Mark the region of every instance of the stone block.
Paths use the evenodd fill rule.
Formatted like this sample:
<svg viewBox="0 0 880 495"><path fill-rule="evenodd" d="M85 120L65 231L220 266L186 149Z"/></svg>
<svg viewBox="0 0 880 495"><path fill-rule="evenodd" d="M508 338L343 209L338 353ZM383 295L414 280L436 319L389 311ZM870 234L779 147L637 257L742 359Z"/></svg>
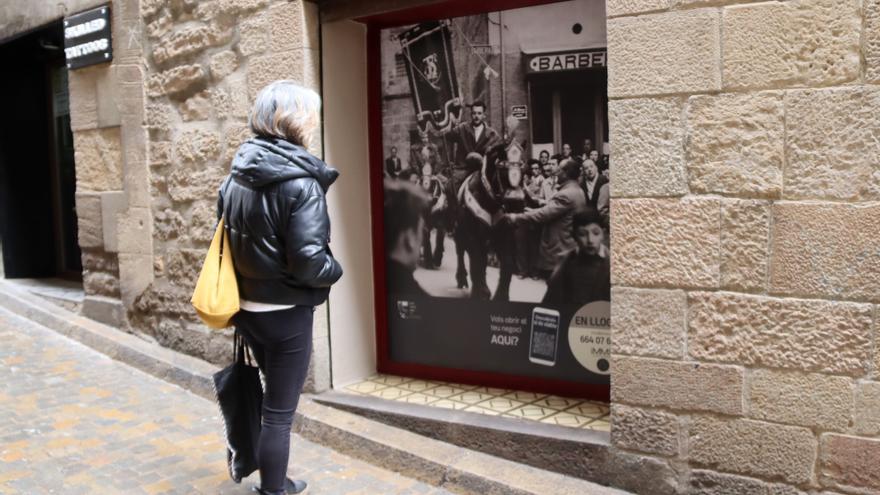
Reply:
<svg viewBox="0 0 880 495"><path fill-rule="evenodd" d="M147 103L144 115L144 123L146 128L153 131L168 132L174 119L174 109L171 105L164 103Z"/></svg>
<svg viewBox="0 0 880 495"><path fill-rule="evenodd" d="M169 3L165 0L140 0L140 14L144 19L148 19L153 17L160 13Z"/></svg>
<svg viewBox="0 0 880 495"><path fill-rule="evenodd" d="M310 360L308 372L304 389L311 393L319 393L327 391L331 389L330 370L330 357L329 338L326 336L316 336L313 340L313 351Z"/></svg>
<svg viewBox="0 0 880 495"><path fill-rule="evenodd" d="M223 138L224 148L220 160L220 164L227 170L231 170L231 163L240 145L254 136L254 134L247 123L227 123L223 131Z"/></svg>
<svg viewBox="0 0 880 495"><path fill-rule="evenodd" d="M642 455L626 452L612 448L607 458L600 469L602 482L628 492L647 495L673 495L678 494L678 477L676 472L666 460L647 455Z"/></svg>
<svg viewBox="0 0 880 495"><path fill-rule="evenodd" d="M117 275L103 272L99 272L83 271L83 284L84 292L89 295L93 295L104 296L118 299L120 297L119 282Z"/></svg>
<svg viewBox="0 0 880 495"><path fill-rule="evenodd" d="M679 439L680 433L678 417L668 413L631 407L618 404L613 404L611 410L612 423L611 440L613 445L620 448L667 456L676 456L679 452Z"/></svg>
<svg viewBox="0 0 880 495"><path fill-rule="evenodd" d="M785 134L784 124L783 97L782 92L766 92L762 93L695 96L688 99L686 155L690 190L696 193L710 193L746 197L778 197L782 190Z"/></svg>
<svg viewBox="0 0 880 495"><path fill-rule="evenodd" d="M210 57L209 69L214 80L219 81L235 71L238 67L239 63L237 54L230 50L225 50Z"/></svg>
<svg viewBox="0 0 880 495"><path fill-rule="evenodd" d="M127 210L128 206L128 199L126 193L122 191L110 191L101 194L101 210L102 214L101 219L103 230L103 242L104 250L109 253L114 253L118 252L118 241L117 216Z"/></svg>
<svg viewBox="0 0 880 495"><path fill-rule="evenodd" d="M148 38L155 41L160 39L170 32L174 25L172 17L170 13L165 10L154 19L144 25L144 31Z"/></svg>
<svg viewBox="0 0 880 495"><path fill-rule="evenodd" d="M756 495L807 495L793 486L780 483L773 483L742 476L697 469L690 472L687 488L685 492L689 495L737 495L741 494Z"/></svg>
<svg viewBox="0 0 880 495"><path fill-rule="evenodd" d="M689 326L688 347L691 357L703 361L737 363L743 365L861 376L866 372L871 354L871 330L873 311L872 305L832 301L785 299L720 292L691 292L689 296Z"/></svg>
<svg viewBox="0 0 880 495"><path fill-rule="evenodd" d="M854 431L859 434L864 435L876 435L880 434L880 382L873 381L859 383L856 389L854 423Z"/></svg>
<svg viewBox="0 0 880 495"><path fill-rule="evenodd" d="M606 3L606 14L609 18L618 16L638 14L664 10L668 9L672 5L672 0L608 0Z"/></svg>
<svg viewBox="0 0 880 495"><path fill-rule="evenodd" d="M880 122L876 117L880 109L880 87L857 86L844 88L793 90L786 93L787 168L785 176L784 197L792 199L880 200L880 171L877 167L876 157L880 154L880 141L876 137L880 131Z"/></svg>
<svg viewBox="0 0 880 495"><path fill-rule="evenodd" d="M320 41L320 33L321 29L320 20L320 16L318 4L312 2L302 1L303 13L303 17L304 29L306 37L305 47L313 49L320 50L321 46Z"/></svg>
<svg viewBox="0 0 880 495"><path fill-rule="evenodd" d="M167 184L168 194L173 201L183 203L199 200L212 200L216 201L218 189L227 174L228 170L215 166L194 171L185 169L175 170L169 175Z"/></svg>
<svg viewBox="0 0 880 495"><path fill-rule="evenodd" d="M178 136L174 143L176 160L180 163L191 165L202 166L218 157L221 151L220 137L218 132L202 129L193 129L181 132Z"/></svg>
<svg viewBox="0 0 880 495"><path fill-rule="evenodd" d="M147 289L154 280L153 267L153 260L151 254L131 254L119 253L119 260L120 290L123 303L126 308L133 308L135 300Z"/></svg>
<svg viewBox="0 0 880 495"><path fill-rule="evenodd" d="M880 339L876 338L880 335L880 321L878 321L878 316L875 311L875 316L874 331L875 335L874 354L873 371L871 377L876 380L880 379Z"/></svg>
<svg viewBox="0 0 880 495"><path fill-rule="evenodd" d="M720 57L719 12L714 9L700 9L632 17L610 19L607 24L608 52L608 92L610 97L619 97L711 91L721 89L721 77L718 61Z"/></svg>
<svg viewBox="0 0 880 495"><path fill-rule="evenodd" d="M154 174L150 174L150 192L153 197L160 197L165 201L167 194L167 180L166 176L162 175Z"/></svg>
<svg viewBox="0 0 880 495"><path fill-rule="evenodd" d="M148 163L151 168L156 168L168 166L172 164L173 143L166 141L152 141L149 143L148 158Z"/></svg>
<svg viewBox="0 0 880 495"><path fill-rule="evenodd" d="M197 3L193 12L195 18L202 21L210 21L221 15L222 0L202 0Z"/></svg>
<svg viewBox="0 0 880 495"><path fill-rule="evenodd" d="M122 21L141 21L140 4L140 0L121 0L113 5L113 18L115 22L117 20Z"/></svg>
<svg viewBox="0 0 880 495"><path fill-rule="evenodd" d="M206 252L204 249L178 249L170 252L166 256L165 271L166 277L171 283L185 288L190 291L194 289L200 273Z"/></svg>
<svg viewBox="0 0 880 495"><path fill-rule="evenodd" d="M183 230L189 234L189 241L194 245L208 245L212 239L216 229L218 219L217 216L217 203L215 199L196 202L190 210L189 222L184 223L189 226Z"/></svg>
<svg viewBox="0 0 880 495"><path fill-rule="evenodd" d="M99 194L89 193L76 193L75 200L77 220L77 237L80 248L100 248L104 246L103 237L103 231L101 219L101 199Z"/></svg>
<svg viewBox="0 0 880 495"><path fill-rule="evenodd" d="M240 23L239 30L238 52L245 57L266 52L269 46L270 24L265 15L260 15L247 19ZM280 19L272 19L273 23L279 23Z"/></svg>
<svg viewBox="0 0 880 495"><path fill-rule="evenodd" d="M880 301L880 251L877 247L880 243L880 204L862 205L802 203L776 203L772 210L773 219L771 251L770 290L775 293L803 296Z"/></svg>
<svg viewBox="0 0 880 495"><path fill-rule="evenodd" d="M761 88L796 85L832 85L854 80L859 76L861 18L858 0L794 0L785 2L772 2L726 7L723 12L723 79L725 88Z"/></svg>
<svg viewBox="0 0 880 495"><path fill-rule="evenodd" d="M613 197L680 196L688 193L687 178L684 159L684 124L682 120L682 101L677 98L654 98L614 100L609 101L610 140L614 147L614 165L611 169L611 189Z"/></svg>
<svg viewBox="0 0 880 495"><path fill-rule="evenodd" d="M143 59L144 47L143 38L141 34L142 26L140 19L123 19L118 15L120 6L124 3L138 2L138 0L118 0L111 10L114 10L114 15L111 24L111 34L113 38L113 55L114 63L123 64L129 64L142 63Z"/></svg>
<svg viewBox="0 0 880 495"><path fill-rule="evenodd" d="M124 125L142 125L145 121L145 114L146 100L143 83L120 83L119 88L119 101L120 123Z"/></svg>
<svg viewBox="0 0 880 495"><path fill-rule="evenodd" d="M612 284L649 287L716 288L720 281L720 201L715 199L662 200L658 199L612 199L611 230L614 234L612 238Z"/></svg>
<svg viewBox="0 0 880 495"><path fill-rule="evenodd" d="M97 107L97 88L95 80L97 76L97 68L86 68L68 72L68 85L70 112L70 125L72 130L76 131L96 128L98 124Z"/></svg>
<svg viewBox="0 0 880 495"><path fill-rule="evenodd" d="M181 117L184 122L195 121L204 121L211 118L212 110L210 95L207 90L192 96L182 103L179 107Z"/></svg>
<svg viewBox="0 0 880 495"><path fill-rule="evenodd" d="M155 43L152 52L152 59L158 65L163 65L168 62L190 56L201 52L208 47L212 45L211 29L206 25L189 25L167 36L163 36L159 42Z"/></svg>
<svg viewBox="0 0 880 495"><path fill-rule="evenodd" d="M880 83L880 0L866 0L864 5L865 13L865 21L864 28L862 32L863 38L864 55L866 62L866 66L865 81L877 84Z"/></svg>
<svg viewBox="0 0 880 495"><path fill-rule="evenodd" d="M152 214L149 208L130 208L125 212L117 215L118 223L117 229L118 235L118 247L120 255L125 254L152 255L152 241L153 237Z"/></svg>
<svg viewBox="0 0 880 495"><path fill-rule="evenodd" d="M120 127L105 128L74 132L75 150L75 163L77 182L77 191L99 191L122 190L122 153Z"/></svg>
<svg viewBox="0 0 880 495"><path fill-rule="evenodd" d="M236 20L232 18L220 17L209 24L210 29L209 33L210 41L213 46L221 46L229 44L235 38L236 30Z"/></svg>
<svg viewBox="0 0 880 495"><path fill-rule="evenodd" d="M137 64L114 64L117 79L120 84L143 84L144 76L144 67Z"/></svg>
<svg viewBox="0 0 880 495"><path fill-rule="evenodd" d="M685 353L687 303L684 291L622 288L612 288L611 316L613 339L612 349L615 354L622 354L677 359L683 358Z"/></svg>
<svg viewBox="0 0 880 495"><path fill-rule="evenodd" d="M788 483L805 484L812 480L817 448L817 441L812 431L806 428L767 423L745 419L725 419L710 417L694 417L688 433L690 463L699 466L705 466L739 474L768 478L779 478Z"/></svg>
<svg viewBox="0 0 880 495"><path fill-rule="evenodd" d="M128 200L129 206L149 208L151 201L149 171L147 163L147 130L141 126L122 126L122 136L125 153L124 158L123 182Z"/></svg>
<svg viewBox="0 0 880 495"><path fill-rule="evenodd" d="M880 440L833 434L825 434L821 436L820 459L821 466L820 481L822 485L847 490L854 489L867 489L874 494L880 485Z"/></svg>
<svg viewBox="0 0 880 495"><path fill-rule="evenodd" d="M761 292L766 290L768 266L769 247L770 211L768 202L759 200L721 200L721 282L722 288L738 291L751 292Z"/></svg>
<svg viewBox="0 0 880 495"><path fill-rule="evenodd" d="M100 250L94 251L82 251L82 263L84 271L101 271L113 274L118 274L118 269L117 256L114 254L105 252Z"/></svg>
<svg viewBox="0 0 880 495"><path fill-rule="evenodd" d="M265 7L269 2L269 0L219 0L220 5L219 6L221 12L231 14L247 14Z"/></svg>
<svg viewBox="0 0 880 495"><path fill-rule="evenodd" d="M739 367L664 360L614 355L612 360L611 398L613 403L623 403L633 405L653 407L663 407L676 410L691 410L715 412L732 415L743 414L743 372Z"/></svg>
<svg viewBox="0 0 880 495"><path fill-rule="evenodd" d="M250 114L254 98L249 97L248 86L248 79L245 73L227 77L226 82L226 87L229 92L229 100L228 117L243 120L247 120Z"/></svg>
<svg viewBox="0 0 880 495"><path fill-rule="evenodd" d="M110 326L119 328L124 326L126 320L125 315L125 309L120 299L101 296L87 295L84 299L81 314L87 318L103 323Z"/></svg>
<svg viewBox="0 0 880 495"><path fill-rule="evenodd" d="M775 422L811 427L827 431L842 431L848 428L852 420L853 402L853 387L852 380L846 377L763 370L754 370L748 378L749 416L753 418Z"/></svg>
<svg viewBox="0 0 880 495"><path fill-rule="evenodd" d="M314 70L310 65L313 61L314 55L310 49L294 49L288 51L253 57L249 60L248 67L247 83L250 102L255 99L260 90L270 83L280 79L289 79L308 87L317 87L318 80L314 76Z"/></svg>
<svg viewBox="0 0 880 495"><path fill-rule="evenodd" d="M147 83L147 94L151 97L159 97L167 95L174 95L189 91L196 91L205 87L207 76L206 72L202 66L198 64L181 65L162 72L151 75Z"/></svg>
<svg viewBox="0 0 880 495"><path fill-rule="evenodd" d="M217 119L222 121L233 117L232 99L233 97L229 90L221 85L207 90L210 95L212 108L214 109L216 118ZM246 93L243 99L247 101L247 97Z"/></svg>
<svg viewBox="0 0 880 495"><path fill-rule="evenodd" d="M185 230L185 224L182 215L174 210L167 208L163 210L155 212L154 219L154 235L159 240L165 241L176 238L182 234Z"/></svg>
<svg viewBox="0 0 880 495"><path fill-rule="evenodd" d="M268 15L271 20L270 27L270 49L274 52L279 52L296 48L319 48L319 42L313 34L317 34L317 30L313 24L317 19L307 21L306 16L311 14L311 9L304 8L306 3L297 1L280 4L270 7Z"/></svg>
<svg viewBox="0 0 880 495"><path fill-rule="evenodd" d="M98 127L111 127L121 125L120 105L121 101L119 91L119 86L116 68L113 64L104 68L98 73L95 81L96 89L96 115Z"/></svg>

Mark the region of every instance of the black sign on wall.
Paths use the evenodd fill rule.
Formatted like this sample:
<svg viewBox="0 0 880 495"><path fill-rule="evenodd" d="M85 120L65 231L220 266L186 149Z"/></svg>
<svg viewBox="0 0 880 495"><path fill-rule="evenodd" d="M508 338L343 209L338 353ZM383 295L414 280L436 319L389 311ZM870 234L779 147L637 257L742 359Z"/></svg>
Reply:
<svg viewBox="0 0 880 495"><path fill-rule="evenodd" d="M109 4L100 7L73 15L64 19L65 54L68 68L74 69L105 62L110 62L112 58L112 46L110 16L110 9Z"/></svg>

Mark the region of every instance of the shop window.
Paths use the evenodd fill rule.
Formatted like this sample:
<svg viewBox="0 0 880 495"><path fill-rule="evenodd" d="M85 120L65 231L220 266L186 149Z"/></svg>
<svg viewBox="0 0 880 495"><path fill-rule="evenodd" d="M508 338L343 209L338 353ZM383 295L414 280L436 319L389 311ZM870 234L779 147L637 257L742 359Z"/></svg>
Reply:
<svg viewBox="0 0 880 495"><path fill-rule="evenodd" d="M607 400L610 350L610 293L608 212L608 117L604 1L538 1L509 2L485 2L480 6L454 1L377 18L370 24L371 47L371 126L378 128L372 140L374 208L379 371L425 378L500 386Z"/></svg>

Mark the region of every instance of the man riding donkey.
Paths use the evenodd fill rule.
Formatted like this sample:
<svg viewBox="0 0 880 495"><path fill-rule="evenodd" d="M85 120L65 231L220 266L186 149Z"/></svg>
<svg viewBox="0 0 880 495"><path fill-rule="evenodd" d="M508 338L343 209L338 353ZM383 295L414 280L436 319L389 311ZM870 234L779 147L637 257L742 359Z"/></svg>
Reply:
<svg viewBox="0 0 880 495"><path fill-rule="evenodd" d="M503 136L486 123L486 105L478 100L470 104L470 121L460 123L456 114L451 114L452 125L439 132L454 148L454 156L447 185L448 212L449 226L455 240L457 259L456 282L458 288L468 288L468 273L464 265L464 256L468 240L461 237L466 234L457 223L462 205L460 203L463 184L470 175L480 170L487 151L504 142ZM474 260L470 260L471 266L483 272L485 278L485 266L474 266ZM515 127L519 120L511 119L509 126ZM454 99L453 104L458 105L461 101Z"/></svg>
<svg viewBox="0 0 880 495"><path fill-rule="evenodd" d="M457 257L456 281L459 288L467 288L470 274L472 298L487 299L492 296L486 281L489 248L492 240L497 240L495 224L502 214L501 203L509 183L506 176L507 162L505 154L509 141L486 123L486 108L484 102L476 101L470 105L470 121L460 123L453 117L453 124L447 129L440 132L455 148L454 156L447 191L449 217L454 224L454 235ZM513 133L518 126L519 120L511 116L506 121L509 132ZM464 267L464 253L468 254L470 273Z"/></svg>

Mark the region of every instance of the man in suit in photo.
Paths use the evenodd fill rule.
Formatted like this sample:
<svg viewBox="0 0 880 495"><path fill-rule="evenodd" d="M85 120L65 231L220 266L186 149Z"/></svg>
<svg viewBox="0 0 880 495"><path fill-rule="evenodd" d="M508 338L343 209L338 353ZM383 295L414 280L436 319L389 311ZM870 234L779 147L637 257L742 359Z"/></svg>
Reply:
<svg viewBox="0 0 880 495"><path fill-rule="evenodd" d="M565 255L577 247L572 231L572 224L574 215L588 210L583 191L577 181L580 174L579 165L575 159L571 158L563 161L557 172L559 189L543 207L522 213L505 214L502 219L503 223L515 225L526 223L543 227L537 268L542 278L548 279Z"/></svg>
<svg viewBox="0 0 880 495"><path fill-rule="evenodd" d="M475 152L484 157L488 149L499 143L503 139L500 134L486 123L486 107L484 103L478 100L470 105L470 122L453 123L452 127L440 133L456 148L454 154L455 158L451 168L451 181L457 193L458 188L467 176L475 171L468 166L466 158L469 153Z"/></svg>
<svg viewBox="0 0 880 495"><path fill-rule="evenodd" d="M597 164L592 159L586 159L582 165L582 169L581 186L584 192L588 205L594 209L598 209L598 204L602 187L608 182L608 178L599 173Z"/></svg>
<svg viewBox="0 0 880 495"><path fill-rule="evenodd" d="M402 163L400 159L397 155L398 150L396 146L392 146L390 150L390 156L385 159L385 172L387 176L394 179L398 178L398 177L402 170Z"/></svg>

